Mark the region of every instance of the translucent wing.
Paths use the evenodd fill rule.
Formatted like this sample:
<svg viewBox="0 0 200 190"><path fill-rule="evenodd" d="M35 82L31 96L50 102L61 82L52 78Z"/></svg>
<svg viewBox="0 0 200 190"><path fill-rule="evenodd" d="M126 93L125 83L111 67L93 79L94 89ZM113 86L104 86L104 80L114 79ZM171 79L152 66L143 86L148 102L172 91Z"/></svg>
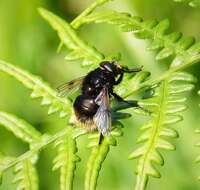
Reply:
<svg viewBox="0 0 200 190"><path fill-rule="evenodd" d="M73 80L63 84L58 87L57 88L58 96L62 97L71 95L72 94L78 90L82 84L82 82L84 78L84 75L83 77L77 78Z"/></svg>
<svg viewBox="0 0 200 190"><path fill-rule="evenodd" d="M95 101L99 106L99 107L96 114L95 113L94 120L96 127L97 125L98 130L103 136L108 135L111 129L111 115L109 103L109 97L108 90L107 88L103 88L103 89L95 100Z"/></svg>

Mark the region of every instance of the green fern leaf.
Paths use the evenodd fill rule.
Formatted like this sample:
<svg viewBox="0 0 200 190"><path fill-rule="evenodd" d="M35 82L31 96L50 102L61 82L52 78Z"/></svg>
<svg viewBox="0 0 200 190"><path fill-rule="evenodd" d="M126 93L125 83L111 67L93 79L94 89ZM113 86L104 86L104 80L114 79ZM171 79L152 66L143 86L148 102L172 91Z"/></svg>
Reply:
<svg viewBox="0 0 200 190"><path fill-rule="evenodd" d="M79 38L75 31L71 26L71 25L59 17L52 13L40 7L39 12L44 19L47 20L52 27L53 28L58 32L58 35L63 45L64 43L68 49L69 48L72 52L66 56L67 61L68 60L72 60L83 59L83 65L89 65L93 64L98 63L105 57L100 53L93 47L89 45L85 42Z"/></svg>
<svg viewBox="0 0 200 190"><path fill-rule="evenodd" d="M183 94L183 92L187 92L191 90L194 86L192 83L196 81L194 77L187 73L179 72L173 74L167 79L161 82L155 89L153 97L143 100L139 104L152 112L152 117L149 122L144 125L141 129L141 134L137 140L137 143L143 144L131 154L129 158L132 159L138 158L137 171L136 169L137 178L135 190L144 190L150 176L158 178L162 176L156 167L156 164L160 165L164 165L164 160L159 150L175 150L175 146L167 138L178 138L178 132L170 126L182 120L184 118L179 114L187 108L184 103L186 99Z"/></svg>
<svg viewBox="0 0 200 190"><path fill-rule="evenodd" d="M18 190L37 190L39 189L38 184L38 178L37 171L34 164L35 164L35 157L33 160L29 159L27 159L23 161L18 163L15 167L15 176L13 182L18 184L17 189Z"/></svg>
<svg viewBox="0 0 200 190"><path fill-rule="evenodd" d="M74 137L73 139L73 130L75 130L71 127L70 126L66 135L56 140L55 144L58 149L58 153L55 159L54 158L54 163L53 170L61 169L60 170L60 189L63 190L72 190L73 188L73 180L76 167L76 163L81 160L80 159L76 154L77 150L76 141Z"/></svg>
<svg viewBox="0 0 200 190"><path fill-rule="evenodd" d="M139 17L135 17L125 13L121 13L111 10L102 12L93 13L85 17L82 22L85 23L95 22L96 23L101 23L103 22L116 25L124 31L127 32L133 32L137 38L146 39L150 39L152 41L148 49L151 50L158 50L158 53L156 57L157 60L161 60L166 58L170 56L174 56L174 59L170 67L174 69L177 68L184 68L192 64L196 63L200 61L200 43L193 43L195 42L194 38L190 37L185 37L180 33L175 32L173 33L168 33L167 31L169 27L169 21L165 20L158 22L154 20L150 20L144 21Z"/></svg>
<svg viewBox="0 0 200 190"><path fill-rule="evenodd" d="M88 160L86 172L85 177L85 190L94 190L96 189L98 177L103 163L110 149L110 146L116 146L116 141L115 137L118 137L123 135L122 131L121 130L118 125L113 131L112 131L110 136L105 138L101 144L102 145L98 145L99 137L99 133L91 134L89 135L89 139L91 139L91 141L88 146L88 147L92 148L92 151Z"/></svg>
<svg viewBox="0 0 200 190"><path fill-rule="evenodd" d="M37 98L41 97L42 99L41 105L48 105L49 109L48 114L51 114L56 112L60 112L60 117L65 117L70 115L71 113L71 102L68 100L64 98L58 97L56 92L46 83L39 77L32 74L27 71L21 69L16 66L15 66L4 61L0 60L0 70L12 76L22 83L24 86L32 90L33 91L31 95L32 98Z"/></svg>
<svg viewBox="0 0 200 190"><path fill-rule="evenodd" d="M6 129L12 132L15 136L28 143L31 144L35 142L40 140L41 134L35 128L25 121L16 117L16 116L4 112L0 112L0 124L4 126L5 126Z"/></svg>

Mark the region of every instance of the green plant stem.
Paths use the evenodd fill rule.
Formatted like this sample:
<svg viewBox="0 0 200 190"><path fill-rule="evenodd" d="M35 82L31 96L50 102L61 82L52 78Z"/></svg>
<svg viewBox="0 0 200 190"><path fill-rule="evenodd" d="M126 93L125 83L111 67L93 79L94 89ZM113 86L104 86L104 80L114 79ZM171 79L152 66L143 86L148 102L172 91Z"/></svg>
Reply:
<svg viewBox="0 0 200 190"><path fill-rule="evenodd" d="M138 175L137 176L136 181L135 190L142 190L146 189L146 188L148 181L148 176L144 176L146 177Z"/></svg>

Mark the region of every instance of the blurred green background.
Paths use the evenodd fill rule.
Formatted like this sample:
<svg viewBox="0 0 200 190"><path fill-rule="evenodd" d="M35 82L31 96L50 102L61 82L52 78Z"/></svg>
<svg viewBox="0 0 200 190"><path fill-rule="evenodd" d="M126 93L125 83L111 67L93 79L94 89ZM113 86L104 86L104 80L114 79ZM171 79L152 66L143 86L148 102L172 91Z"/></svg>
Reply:
<svg viewBox="0 0 200 190"><path fill-rule="evenodd" d="M58 54L56 52L59 42L57 35L39 15L37 11L38 7L42 6L61 16L70 22L93 1L91 0L0 0L0 58L40 76L51 84L53 88L64 82L86 73L86 69L80 68L79 63L68 63L64 60L65 50ZM193 131L199 127L200 119L200 110L198 107L199 99L196 94L197 90L200 89L198 84L196 88L191 95L188 101L189 110L184 113L185 120L174 127L178 129L181 137L173 142L178 146L176 152L164 152L165 162L164 167L158 169L162 172L162 179L151 179L147 190L196 190L200 189L200 182L197 181L197 177L200 172L200 168L194 162L194 158L200 151L193 146L199 137ZM123 64L132 65L144 65L146 70L150 71L154 77L167 68L167 63L159 63L154 60L154 54L146 51L145 48L148 42L134 39L131 34L122 33L115 27L103 24L96 25L93 24L79 28L78 32L82 38L93 44L101 51L107 55L113 54L121 51ZM193 36L198 40L200 37L200 9L195 9L190 7L185 3L176 3L171 0L116 0L103 7L106 8L113 8L120 11L127 11L133 14L138 15L146 19L156 18L160 20L167 18L171 21L171 31L181 31L186 35ZM127 158L130 152L136 148L136 138L138 135L138 130L146 118L133 114L132 118L125 120L124 136L118 140L118 146L113 148L104 163L104 166L100 174L98 185L98 190L124 190L133 189L135 181L135 177L134 173L136 161L128 161ZM18 82L4 73L0 72L0 110L6 111L14 114L26 120L42 132L48 132L52 134L64 127L66 121L59 119L58 115L47 116L47 108L39 106L39 100L30 100L30 91L26 89ZM52 161L56 154L55 150L50 146L41 152L41 156L37 165L40 181L40 190L55 190L59 189L59 172L51 172ZM17 156L25 152L29 147L17 139L0 125L0 150L8 155ZM79 150L79 154L82 160L78 165L75 181L75 189L83 189L84 177L84 171L86 168L86 163L90 150L86 148L88 140L84 137L78 141ZM12 168L5 173L0 190L11 190L15 189L15 185L11 183L13 177ZM200 65L197 65L189 70L196 75L195 76L199 78Z"/></svg>

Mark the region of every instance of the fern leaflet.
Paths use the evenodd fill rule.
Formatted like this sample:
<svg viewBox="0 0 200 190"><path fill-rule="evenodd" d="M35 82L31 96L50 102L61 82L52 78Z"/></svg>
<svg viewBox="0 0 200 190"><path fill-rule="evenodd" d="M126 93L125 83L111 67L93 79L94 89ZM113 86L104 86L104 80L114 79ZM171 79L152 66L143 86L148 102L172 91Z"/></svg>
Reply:
<svg viewBox="0 0 200 190"><path fill-rule="evenodd" d="M64 58L67 60L72 60L83 59L83 65L88 65L96 63L98 63L104 58L103 54L99 53L95 48L89 45L85 42L79 38L75 31L71 26L71 25L59 17L52 13L42 8L40 8L39 11L42 17L48 21L52 27L53 28L57 31L60 39L62 43L66 45L70 50L73 50Z"/></svg>
<svg viewBox="0 0 200 190"><path fill-rule="evenodd" d="M4 112L0 112L0 124L4 126L5 126L6 129L12 132L15 136L28 143L31 144L35 142L40 140L41 134L35 128L25 121L20 119L15 116Z"/></svg>
<svg viewBox="0 0 200 190"><path fill-rule="evenodd" d="M170 150L174 150L175 146L170 143L167 139L168 137L174 138L178 137L178 133L175 129L170 127L173 124L177 123L183 119L179 113L185 110L187 106L183 103L187 100L182 93L189 91L194 87L192 83L196 81L194 77L187 73L182 72L178 72L173 74L167 79L163 81L155 88L155 92L152 98L146 99L141 101L141 105L152 111L152 117L148 123L144 125L141 129L141 134L136 142L143 145L137 149L131 154L129 158L132 159L138 158L138 162L136 174L137 174L137 178L135 190L144 190L150 176L159 178L161 176L158 170L155 166L155 164L162 165L164 164L164 160L159 150L158 149Z"/></svg>
<svg viewBox="0 0 200 190"><path fill-rule="evenodd" d="M37 171L34 165L35 163L35 161L33 161L30 158L18 163L15 167L15 176L13 182L14 183L18 183L18 185L17 190L37 190L39 189L38 184L38 178Z"/></svg>
<svg viewBox="0 0 200 190"><path fill-rule="evenodd" d="M26 71L4 61L0 60L0 70L12 76L22 83L24 86L32 90L31 97L33 98L37 98L41 97L42 98L41 105L48 105L49 107L48 114L51 114L56 112L60 112L60 117L65 117L70 115L71 113L71 102L65 98L58 97L56 92L46 83L39 77L32 74L27 71Z"/></svg>
<svg viewBox="0 0 200 190"><path fill-rule="evenodd" d="M73 180L75 172L76 167L76 163L81 160L80 159L76 154L77 150L76 141L74 137L73 139L73 128L71 127L69 127L67 134L56 140L55 144L58 149L58 153L55 159L54 158L54 163L53 170L60 169L60 190L72 190L73 188Z"/></svg>
<svg viewBox="0 0 200 190"><path fill-rule="evenodd" d="M92 151L88 160L86 172L85 177L85 190L94 190L96 189L98 177L103 163L110 149L110 146L116 146L116 141L115 137L118 137L123 135L121 129L116 127L116 129L112 131L110 136L105 138L101 144L102 145L98 145L99 138L99 134L93 134L89 135L89 138L93 140L87 146L92 148Z"/></svg>

